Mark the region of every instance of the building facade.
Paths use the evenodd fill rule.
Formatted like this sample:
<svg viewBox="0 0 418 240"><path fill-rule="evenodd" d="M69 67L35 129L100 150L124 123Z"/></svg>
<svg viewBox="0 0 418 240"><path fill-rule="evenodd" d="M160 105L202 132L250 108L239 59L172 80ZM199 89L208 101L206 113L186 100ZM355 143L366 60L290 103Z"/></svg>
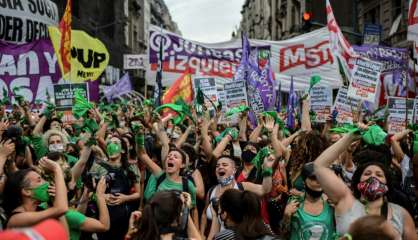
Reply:
<svg viewBox="0 0 418 240"><path fill-rule="evenodd" d="M321 1L309 0L246 0L241 10L242 18L238 32L245 32L251 38L270 40L281 40L291 38L305 32L302 28L303 23L302 18L304 12L311 12L312 20L312 29L318 28L326 25L326 21L325 0ZM331 3L334 9L334 13L341 28L350 32L354 32L356 28L355 24L356 20L353 16L356 16L354 9L354 5L356 1L348 0L332 0Z"/></svg>
<svg viewBox="0 0 418 240"><path fill-rule="evenodd" d="M72 28L82 30L99 39L105 44L110 54L110 58L109 65L101 78L101 87L115 83L121 76L125 72L129 72L135 90L143 92L145 80L145 70L123 70L123 54L147 54L149 24L153 24L161 26L166 29L180 34L177 25L172 19L168 9L163 0L72 0ZM62 16L66 5L66 1L58 0L52 0L57 4L60 16Z"/></svg>
<svg viewBox="0 0 418 240"><path fill-rule="evenodd" d="M392 0L360 0L358 4L358 17L359 27L361 31L366 23L379 24L382 26L382 40L383 44L396 47L407 47L408 45L406 40L407 32L408 6L408 1ZM399 17L398 21L395 20Z"/></svg>

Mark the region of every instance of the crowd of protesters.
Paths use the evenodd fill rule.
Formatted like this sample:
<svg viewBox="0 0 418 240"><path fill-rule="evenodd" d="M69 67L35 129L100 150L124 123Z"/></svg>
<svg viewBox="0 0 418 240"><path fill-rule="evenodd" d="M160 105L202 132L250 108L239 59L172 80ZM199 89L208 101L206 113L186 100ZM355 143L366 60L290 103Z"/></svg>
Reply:
<svg viewBox="0 0 418 240"><path fill-rule="evenodd" d="M387 134L385 119L374 119L361 113L355 114L354 124L338 124L331 115L325 124L311 123L308 99L301 101L301 112L296 118L293 129L286 128L287 113L264 112L250 122L248 108L237 108L234 114L235 124L221 122L220 111L211 112L204 108L197 109L194 105L174 104L166 108L156 108L147 100L140 104L129 101L97 105L77 98L72 111L78 120L64 123L60 114L51 103L45 103L42 110L22 100L13 106L11 111L5 111L10 104L3 102L0 108L0 230L0 239L162 239L316 239L320 240L339 239L418 239L415 226L417 218L418 144L414 126L393 135Z"/></svg>

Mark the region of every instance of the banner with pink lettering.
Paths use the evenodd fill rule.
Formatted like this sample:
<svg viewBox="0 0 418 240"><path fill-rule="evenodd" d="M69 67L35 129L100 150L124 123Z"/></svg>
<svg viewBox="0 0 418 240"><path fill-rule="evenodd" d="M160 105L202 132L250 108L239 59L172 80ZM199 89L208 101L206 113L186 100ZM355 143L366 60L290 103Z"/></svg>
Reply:
<svg viewBox="0 0 418 240"><path fill-rule="evenodd" d="M17 87L17 94L24 96L27 101L32 102L36 100L47 100L47 95L54 97L54 84L65 83L61 78L61 74L51 41L48 39L34 40L30 43L19 45L0 41L0 97L3 98L3 93L2 89L6 89L13 102L12 90ZM99 81L89 82L89 92L90 100L97 101L99 96Z"/></svg>
<svg viewBox="0 0 418 240"><path fill-rule="evenodd" d="M172 85L175 79L188 69L194 74L212 76L227 82L232 80L240 61L242 52L241 39L237 38L226 42L214 43L202 43L182 38L181 36L175 34L161 29L155 26L150 26L149 53L149 65L147 69L147 77L148 85L154 85L156 77L156 73L158 62L159 46L161 35L163 46L163 69L162 82L164 86ZM271 67L275 75L275 80L282 82L282 91L288 91L290 87L290 78L293 77L294 81L294 86L296 90L303 90L309 88L309 83L311 75L320 75L322 84L335 88L338 88L343 84L338 69L338 63L331 54L329 42L329 33L326 27L296 37L288 40L280 41L250 40L252 48L257 48L271 51L270 52Z"/></svg>

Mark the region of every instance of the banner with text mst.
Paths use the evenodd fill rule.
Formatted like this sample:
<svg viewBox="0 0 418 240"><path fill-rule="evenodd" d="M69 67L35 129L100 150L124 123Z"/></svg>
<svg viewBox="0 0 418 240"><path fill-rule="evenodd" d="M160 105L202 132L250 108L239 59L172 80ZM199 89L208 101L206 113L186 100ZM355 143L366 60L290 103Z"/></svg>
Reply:
<svg viewBox="0 0 418 240"><path fill-rule="evenodd" d="M83 95L86 99L89 99L88 89L88 85L85 83L80 83L76 84L55 84L54 86L54 90L55 104L57 108L57 110L69 110L71 109L73 104L74 94L76 90L81 90L81 91Z"/></svg>
<svg viewBox="0 0 418 240"><path fill-rule="evenodd" d="M28 43L35 40L43 38L48 38L48 25L57 25L60 17L56 4L49 0L0 0L0 41L5 41L11 43L18 43L16 44Z"/></svg>
<svg viewBox="0 0 418 240"><path fill-rule="evenodd" d="M388 111L389 115L387 120L388 124L388 133L391 134L399 133L405 129L408 124L412 124L413 114L414 99L410 99L398 97L389 97L387 107L388 105Z"/></svg>
<svg viewBox="0 0 418 240"><path fill-rule="evenodd" d="M380 75L382 67L381 63L368 60L360 58L357 58L352 73L352 78L347 93L350 97L370 102L371 103L375 103L376 99L380 84Z"/></svg>
<svg viewBox="0 0 418 240"><path fill-rule="evenodd" d="M347 96L347 92L348 90L347 86L342 86L339 90L334 103L333 110L334 111L335 109L338 113L336 120L339 123L348 123L352 124L353 122L353 112L358 111L358 107L360 100L351 98Z"/></svg>
<svg viewBox="0 0 418 240"><path fill-rule="evenodd" d="M314 121L317 122L325 122L327 118L331 113L332 103L332 90L330 87L324 86L316 86L311 89L310 96L310 101L311 111L315 112L316 114Z"/></svg>
<svg viewBox="0 0 418 240"><path fill-rule="evenodd" d="M61 73L57 62L57 58L55 54L50 40L42 39L26 44L17 45L0 41L0 46L1 52L0 57L0 95L2 99L3 93L1 89L5 88L10 96L13 88L18 87L22 87L18 90L18 94L24 96L27 101L32 102L36 100L47 100L47 91L50 96L54 96L53 88L53 84L62 83L66 83L61 78ZM90 100L97 101L99 97L99 81L89 81L89 92ZM15 97L11 97L13 102Z"/></svg>
<svg viewBox="0 0 418 240"><path fill-rule="evenodd" d="M184 71L189 70L194 74L199 75L211 76L228 81L232 79L240 62L242 51L241 39L236 38L226 42L214 43L203 43L186 39L174 33L163 30L161 36L161 28L151 25L149 32L149 48L148 57L149 63L146 76L149 85L154 85L158 61L159 47L160 40L162 35L163 48L163 86L170 86ZM271 68L275 75L275 79L280 79L282 83L282 91L289 92L290 84L290 79L293 75L295 90L301 90L308 89L311 75L321 75L321 83L332 88L339 88L342 84L338 68L338 63L331 54L328 29L326 27L287 40L281 41L250 40L251 47L270 51L270 58Z"/></svg>

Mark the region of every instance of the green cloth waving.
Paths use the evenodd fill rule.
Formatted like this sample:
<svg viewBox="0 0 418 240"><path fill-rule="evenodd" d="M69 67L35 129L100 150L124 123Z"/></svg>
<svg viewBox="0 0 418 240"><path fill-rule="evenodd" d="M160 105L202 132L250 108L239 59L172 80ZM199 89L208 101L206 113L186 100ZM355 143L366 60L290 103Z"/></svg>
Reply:
<svg viewBox="0 0 418 240"><path fill-rule="evenodd" d="M93 105L82 95L82 90L78 89L76 91L75 89L74 104L72 109L73 115L74 115L76 119L80 119L82 117L91 109L93 109Z"/></svg>
<svg viewBox="0 0 418 240"><path fill-rule="evenodd" d="M240 105L242 106L232 108L228 110L225 116L228 117L229 117L235 114L242 112L248 111L249 109L249 107L244 105Z"/></svg>

